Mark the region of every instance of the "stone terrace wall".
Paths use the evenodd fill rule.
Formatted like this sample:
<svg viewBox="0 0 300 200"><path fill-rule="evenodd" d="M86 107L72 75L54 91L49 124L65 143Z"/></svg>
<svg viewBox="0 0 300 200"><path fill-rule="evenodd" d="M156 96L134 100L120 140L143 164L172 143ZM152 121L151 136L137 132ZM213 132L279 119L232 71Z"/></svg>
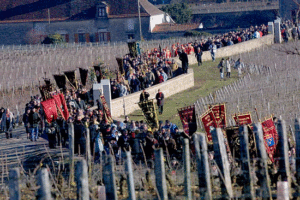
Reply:
<svg viewBox="0 0 300 200"><path fill-rule="evenodd" d="M242 53L248 52L262 47L266 45L270 45L274 43L274 35L268 35L258 39L253 39L248 41L225 47L218 49L216 54L216 58L223 58L231 56ZM209 51L205 51L202 56L202 60L204 61L208 61L212 60L211 55ZM196 64L197 62L195 55L193 54L194 55L189 55L189 64ZM180 63L180 62L179 58L175 58L176 62Z"/></svg>
<svg viewBox="0 0 300 200"><path fill-rule="evenodd" d="M192 69L189 69L188 74L184 74L177 77L171 79L166 82L153 86L145 90L150 94L149 100L150 99L154 99L156 94L159 88L164 94L166 98L170 96L185 90L194 86L194 73ZM122 97L115 99L112 100L111 104L112 112L111 110L112 116L113 117L120 117L118 116L124 115L124 106L125 108L125 115L129 114L133 112L138 109L139 109L138 103L141 92L136 92L136 93L128 95L129 96Z"/></svg>

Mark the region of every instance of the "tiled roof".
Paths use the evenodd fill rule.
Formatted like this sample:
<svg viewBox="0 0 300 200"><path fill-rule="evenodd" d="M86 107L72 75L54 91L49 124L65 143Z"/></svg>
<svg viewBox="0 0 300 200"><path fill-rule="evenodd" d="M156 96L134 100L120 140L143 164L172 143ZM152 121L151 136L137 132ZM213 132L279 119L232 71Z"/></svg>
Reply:
<svg viewBox="0 0 300 200"><path fill-rule="evenodd" d="M194 30L198 28L200 24L194 24L196 23L190 24L183 24L167 23L162 23L164 24L159 24L155 26L152 32L154 33L171 32L182 32L192 30Z"/></svg>
<svg viewBox="0 0 300 200"><path fill-rule="evenodd" d="M0 21L14 22L15 21L42 21L49 18L53 21L56 19L68 19L72 20L91 19L95 18L96 14L96 7L98 0L0 0ZM109 18L132 17L138 17L138 5L137 0L103 0L109 8L108 15ZM141 16L146 16L162 14L164 12L160 10L146 0L140 0L141 8Z"/></svg>
<svg viewBox="0 0 300 200"><path fill-rule="evenodd" d="M132 17L137 17L138 15L138 1L136 0L107 0L107 2L109 6L109 18ZM151 16L155 15L164 14L164 12L160 10L152 4L146 0L140 0L141 9L140 10L141 16Z"/></svg>

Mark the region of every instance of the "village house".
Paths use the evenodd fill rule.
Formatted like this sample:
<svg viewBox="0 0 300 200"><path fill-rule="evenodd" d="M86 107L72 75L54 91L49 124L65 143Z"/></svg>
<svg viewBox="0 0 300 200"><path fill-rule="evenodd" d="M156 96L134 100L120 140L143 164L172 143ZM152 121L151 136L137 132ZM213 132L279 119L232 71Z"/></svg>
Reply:
<svg viewBox="0 0 300 200"><path fill-rule="evenodd" d="M127 41L129 39L140 40L140 27L139 18L141 22L141 34L144 39L153 39L152 33L156 26L160 24L173 24L174 22L169 15L160 10L146 0L139 0L140 4L140 16L138 8L138 0L108 0L104 1L92 0L61 0L57 1L43 0L29 0L7 1L1 0L0 13L0 44L10 45L15 44L15 45L32 43L32 44L41 42L48 34L58 34L62 35L64 41L69 43L102 42Z"/></svg>

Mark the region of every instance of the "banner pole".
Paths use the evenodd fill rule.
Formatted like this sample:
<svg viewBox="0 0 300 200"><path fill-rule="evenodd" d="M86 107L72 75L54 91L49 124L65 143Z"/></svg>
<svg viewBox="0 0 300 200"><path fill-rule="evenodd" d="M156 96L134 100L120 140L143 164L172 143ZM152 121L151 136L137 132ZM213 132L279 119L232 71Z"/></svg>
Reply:
<svg viewBox="0 0 300 200"><path fill-rule="evenodd" d="M257 108L255 106L255 110L257 117L258 121L260 122L261 121L258 114Z"/></svg>

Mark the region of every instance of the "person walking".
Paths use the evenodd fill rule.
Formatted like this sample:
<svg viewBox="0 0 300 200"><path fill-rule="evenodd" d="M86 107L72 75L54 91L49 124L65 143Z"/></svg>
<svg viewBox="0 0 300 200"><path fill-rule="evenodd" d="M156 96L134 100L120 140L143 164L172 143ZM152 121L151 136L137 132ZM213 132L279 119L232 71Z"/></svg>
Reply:
<svg viewBox="0 0 300 200"><path fill-rule="evenodd" d="M38 138L39 127L38 126L40 120L41 120L39 116L38 111L39 107L38 106L34 106L34 107L29 117L29 121L31 130L31 141L36 141Z"/></svg>
<svg viewBox="0 0 300 200"><path fill-rule="evenodd" d="M202 56L203 52L200 47L197 47L195 55L196 58L198 63L198 66L202 65Z"/></svg>
<svg viewBox="0 0 300 200"><path fill-rule="evenodd" d="M31 110L29 109L27 109L25 113L23 115L23 121L24 125L27 135L27 139L30 139L30 129L29 118Z"/></svg>
<svg viewBox="0 0 300 200"><path fill-rule="evenodd" d="M244 64L241 60L240 57L235 63L235 67L233 68L237 69L238 73L238 77L241 77L242 75L242 68L244 68Z"/></svg>
<svg viewBox="0 0 300 200"><path fill-rule="evenodd" d="M188 57L186 53L182 50L181 50L179 54L179 58L182 62L182 67L183 73L187 73L188 68L189 64L188 61Z"/></svg>
<svg viewBox="0 0 300 200"><path fill-rule="evenodd" d="M2 114L2 118L1 123L2 121L2 126L6 134L6 137L7 139L12 138L12 131L13 127L14 119L13 113L11 112L9 108L7 108L5 112L5 113Z"/></svg>
<svg viewBox="0 0 300 200"><path fill-rule="evenodd" d="M158 89L158 93L156 95L157 104L160 116L161 114L162 116L163 111L164 99L164 94L159 90L161 89Z"/></svg>
<svg viewBox="0 0 300 200"><path fill-rule="evenodd" d="M224 79L224 75L225 61L223 57L218 66L218 67L220 71L220 77L222 81Z"/></svg>
<svg viewBox="0 0 300 200"><path fill-rule="evenodd" d="M229 56L226 60L226 73L227 71L226 76L228 78L230 78L231 72L231 67L229 59Z"/></svg>
<svg viewBox="0 0 300 200"><path fill-rule="evenodd" d="M217 47L215 43L214 42L209 46L210 54L211 52L212 61L215 62L216 53L217 51Z"/></svg>

